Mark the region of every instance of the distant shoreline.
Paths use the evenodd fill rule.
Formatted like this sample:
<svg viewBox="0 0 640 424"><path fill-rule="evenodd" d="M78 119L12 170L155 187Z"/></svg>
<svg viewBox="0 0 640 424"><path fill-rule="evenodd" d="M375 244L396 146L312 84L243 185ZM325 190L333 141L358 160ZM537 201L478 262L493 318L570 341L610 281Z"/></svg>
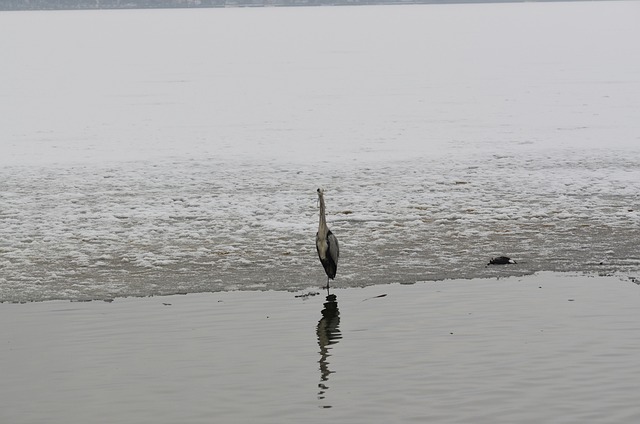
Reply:
<svg viewBox="0 0 640 424"><path fill-rule="evenodd" d="M242 7L286 7L319 6L384 5L437 4L501 3L546 2L587 1L590 0L154 0L84 0L73 0L69 1L61 0L0 0L0 11L26 11L59 10L112 10L135 9L178 9Z"/></svg>

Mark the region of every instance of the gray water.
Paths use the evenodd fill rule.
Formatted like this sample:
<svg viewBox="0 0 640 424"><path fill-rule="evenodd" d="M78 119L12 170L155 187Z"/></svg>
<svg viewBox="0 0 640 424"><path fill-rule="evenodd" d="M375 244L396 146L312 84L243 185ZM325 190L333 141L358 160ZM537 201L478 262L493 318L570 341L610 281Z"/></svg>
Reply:
<svg viewBox="0 0 640 424"><path fill-rule="evenodd" d="M341 242L341 256L335 286L353 287L384 283L529 274L538 271L632 272L640 266L640 124L640 62L636 50L638 2L583 3L231 10L10 13L0 15L0 46L9 56L0 87L5 124L0 131L0 301L77 300L240 289L302 290L323 285L326 279L313 247L317 222L316 188L325 187L329 226ZM489 258L500 255L512 256L519 264L506 267L486 267Z"/></svg>
<svg viewBox="0 0 640 424"><path fill-rule="evenodd" d="M0 386L0 420L16 424L48 422L54 424L131 422L142 423L321 423L329 421L351 423L428 422L448 423L635 422L640 415L635 389L638 379L638 286L614 278L569 277L546 273L537 276L481 280L461 280L334 290L328 300L326 294L296 299L293 293L236 291L195 295L117 299L112 302L42 302L23 305L5 304L0 308L3 374Z"/></svg>

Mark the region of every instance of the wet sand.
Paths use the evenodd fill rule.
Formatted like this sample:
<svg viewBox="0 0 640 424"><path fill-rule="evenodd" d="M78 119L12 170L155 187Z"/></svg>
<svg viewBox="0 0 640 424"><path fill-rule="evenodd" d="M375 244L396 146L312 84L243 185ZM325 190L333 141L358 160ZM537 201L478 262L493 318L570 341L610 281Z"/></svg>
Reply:
<svg viewBox="0 0 640 424"><path fill-rule="evenodd" d="M408 285L378 285L360 289L332 289L330 298L321 290L301 293L279 292L231 292L117 299L112 302L52 302L0 305L0 361L2 365L0 422L7 423L108 423L119 422L154 423L310 423L331 420L342 423L433 422L444 423L636 422L640 417L636 391L640 375L640 288L629 275L601 277L544 273L528 277L430 282Z"/></svg>

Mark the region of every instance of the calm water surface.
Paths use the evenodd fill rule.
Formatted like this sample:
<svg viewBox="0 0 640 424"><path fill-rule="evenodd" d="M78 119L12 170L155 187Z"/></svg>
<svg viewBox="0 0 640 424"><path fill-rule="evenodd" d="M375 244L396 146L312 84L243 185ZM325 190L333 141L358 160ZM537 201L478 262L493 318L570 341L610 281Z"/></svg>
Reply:
<svg viewBox="0 0 640 424"><path fill-rule="evenodd" d="M50 302L0 306L3 372L0 417L6 423L77 423L148 422L159 423L285 423L334 421L348 423L427 422L454 423L633 422L640 417L634 389L640 376L638 325L638 286L615 278L566 277L544 274L534 277L485 280L460 280L403 286L393 285L334 291L304 298L281 292L238 292L116 300L112 302Z"/></svg>

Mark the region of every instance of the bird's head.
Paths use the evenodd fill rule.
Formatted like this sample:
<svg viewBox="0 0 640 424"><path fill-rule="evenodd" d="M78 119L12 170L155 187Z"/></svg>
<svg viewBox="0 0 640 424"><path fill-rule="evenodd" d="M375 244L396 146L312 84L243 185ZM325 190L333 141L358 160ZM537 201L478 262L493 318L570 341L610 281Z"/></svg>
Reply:
<svg viewBox="0 0 640 424"><path fill-rule="evenodd" d="M323 197L324 191L322 188L318 188L317 190L318 198L318 206L320 206L320 202L323 201Z"/></svg>

